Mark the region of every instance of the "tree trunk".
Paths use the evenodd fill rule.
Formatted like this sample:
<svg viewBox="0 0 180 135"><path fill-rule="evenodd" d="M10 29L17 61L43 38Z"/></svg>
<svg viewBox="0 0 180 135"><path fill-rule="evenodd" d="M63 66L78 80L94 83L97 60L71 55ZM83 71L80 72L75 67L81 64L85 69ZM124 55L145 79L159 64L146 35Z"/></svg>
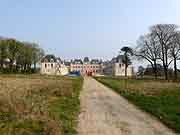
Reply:
<svg viewBox="0 0 180 135"><path fill-rule="evenodd" d="M153 66L154 74L155 79L157 79L157 65L155 61L154 64L154 68Z"/></svg>
<svg viewBox="0 0 180 135"><path fill-rule="evenodd" d="M163 57L163 62L162 60L163 64L164 72L165 80L168 80L168 69L166 65L165 59Z"/></svg>
<svg viewBox="0 0 180 135"><path fill-rule="evenodd" d="M127 67L128 67L126 63L125 65L125 77L127 77Z"/></svg>
<svg viewBox="0 0 180 135"><path fill-rule="evenodd" d="M174 58L174 79L176 82L177 78L177 61L175 56Z"/></svg>
<svg viewBox="0 0 180 135"><path fill-rule="evenodd" d="M36 63L34 61L34 70L36 70Z"/></svg>
<svg viewBox="0 0 180 135"><path fill-rule="evenodd" d="M166 66L164 66L164 70L165 80L168 80L168 70Z"/></svg>
<svg viewBox="0 0 180 135"><path fill-rule="evenodd" d="M14 60L10 59L10 67L11 73L13 70L13 61Z"/></svg>
<svg viewBox="0 0 180 135"><path fill-rule="evenodd" d="M160 42L161 46L162 58L162 59L164 71L165 80L168 80L168 74L167 61L167 53L165 52L168 52L164 49L166 49L165 46L161 40L161 44Z"/></svg>
<svg viewBox="0 0 180 135"><path fill-rule="evenodd" d="M165 71L165 79L168 80L168 54L166 46L165 48L165 68L166 66Z"/></svg>
<svg viewBox="0 0 180 135"><path fill-rule="evenodd" d="M0 65L2 69L3 67L3 60L0 60Z"/></svg>

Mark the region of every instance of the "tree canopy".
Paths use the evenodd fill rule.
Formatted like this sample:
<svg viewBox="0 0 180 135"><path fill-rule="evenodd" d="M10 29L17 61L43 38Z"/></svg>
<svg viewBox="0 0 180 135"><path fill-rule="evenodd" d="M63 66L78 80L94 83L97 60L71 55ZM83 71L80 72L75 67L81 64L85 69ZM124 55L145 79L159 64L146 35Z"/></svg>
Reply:
<svg viewBox="0 0 180 135"><path fill-rule="evenodd" d="M23 42L21 42L15 39L1 39L0 42L0 68L3 73L3 71L14 72L30 72L32 69L32 65L34 65L33 71L34 70L36 70L36 65L40 60L43 57L44 53L43 49L39 47L39 45L35 43Z"/></svg>

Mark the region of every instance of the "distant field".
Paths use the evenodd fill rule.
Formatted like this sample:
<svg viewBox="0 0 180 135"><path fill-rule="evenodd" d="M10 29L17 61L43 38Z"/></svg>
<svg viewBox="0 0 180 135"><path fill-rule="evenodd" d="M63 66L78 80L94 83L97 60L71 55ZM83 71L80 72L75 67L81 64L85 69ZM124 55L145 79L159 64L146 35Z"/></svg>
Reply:
<svg viewBox="0 0 180 135"><path fill-rule="evenodd" d="M79 110L79 94L81 89L82 83L82 79L80 78L56 77L54 77L35 75L0 75L0 135L72 135L76 134L75 128L78 114Z"/></svg>
<svg viewBox="0 0 180 135"><path fill-rule="evenodd" d="M154 115L169 127L173 129L178 133L180 133L180 83L175 83L162 81L144 80L126 80L118 78L104 77L97 77L96 79L100 82L116 91L116 92L120 94L135 104L140 108Z"/></svg>

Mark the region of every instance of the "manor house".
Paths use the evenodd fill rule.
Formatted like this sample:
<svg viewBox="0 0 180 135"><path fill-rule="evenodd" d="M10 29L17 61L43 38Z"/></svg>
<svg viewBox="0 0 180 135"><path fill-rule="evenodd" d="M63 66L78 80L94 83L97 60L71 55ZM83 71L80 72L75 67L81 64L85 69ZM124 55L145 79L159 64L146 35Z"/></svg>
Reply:
<svg viewBox="0 0 180 135"><path fill-rule="evenodd" d="M83 60L79 59L75 59L70 61L71 62L64 61L59 58L57 58L53 55L46 55L41 61L41 71L40 69L41 74L54 75L66 75L70 73L68 72L80 72L81 75L101 75L120 76L125 76L125 66L122 61L122 56L120 55L116 57L115 56L112 60L103 62L102 60L97 59L93 59L91 60L87 57L86 56ZM127 76L132 76L134 75L134 71L132 65L129 65L127 69Z"/></svg>
<svg viewBox="0 0 180 135"><path fill-rule="evenodd" d="M82 75L93 75L102 74L102 60L95 59L89 60L89 58L87 57L85 57L84 60L78 59L72 60L70 66L70 70L71 72L75 71L79 71Z"/></svg>

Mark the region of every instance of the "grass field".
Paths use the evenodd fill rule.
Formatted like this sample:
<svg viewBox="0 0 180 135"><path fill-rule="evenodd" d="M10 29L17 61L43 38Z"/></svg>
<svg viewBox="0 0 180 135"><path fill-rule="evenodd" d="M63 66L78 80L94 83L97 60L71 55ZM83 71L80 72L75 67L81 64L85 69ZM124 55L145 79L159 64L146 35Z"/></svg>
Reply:
<svg viewBox="0 0 180 135"><path fill-rule="evenodd" d="M82 83L82 78L55 77L51 76L51 77L46 76L32 75L0 75L0 135L72 135L76 134L76 130L75 130L77 122L77 118L79 111L79 94L81 89Z"/></svg>
<svg viewBox="0 0 180 135"><path fill-rule="evenodd" d="M120 94L126 98L131 102L135 104L140 108L154 115L169 127L173 129L174 129L175 132L180 133L180 83L175 83L163 81L143 80L134 80L132 79L126 80L118 78L104 77L97 77L96 79L100 82L116 91L116 92Z"/></svg>

